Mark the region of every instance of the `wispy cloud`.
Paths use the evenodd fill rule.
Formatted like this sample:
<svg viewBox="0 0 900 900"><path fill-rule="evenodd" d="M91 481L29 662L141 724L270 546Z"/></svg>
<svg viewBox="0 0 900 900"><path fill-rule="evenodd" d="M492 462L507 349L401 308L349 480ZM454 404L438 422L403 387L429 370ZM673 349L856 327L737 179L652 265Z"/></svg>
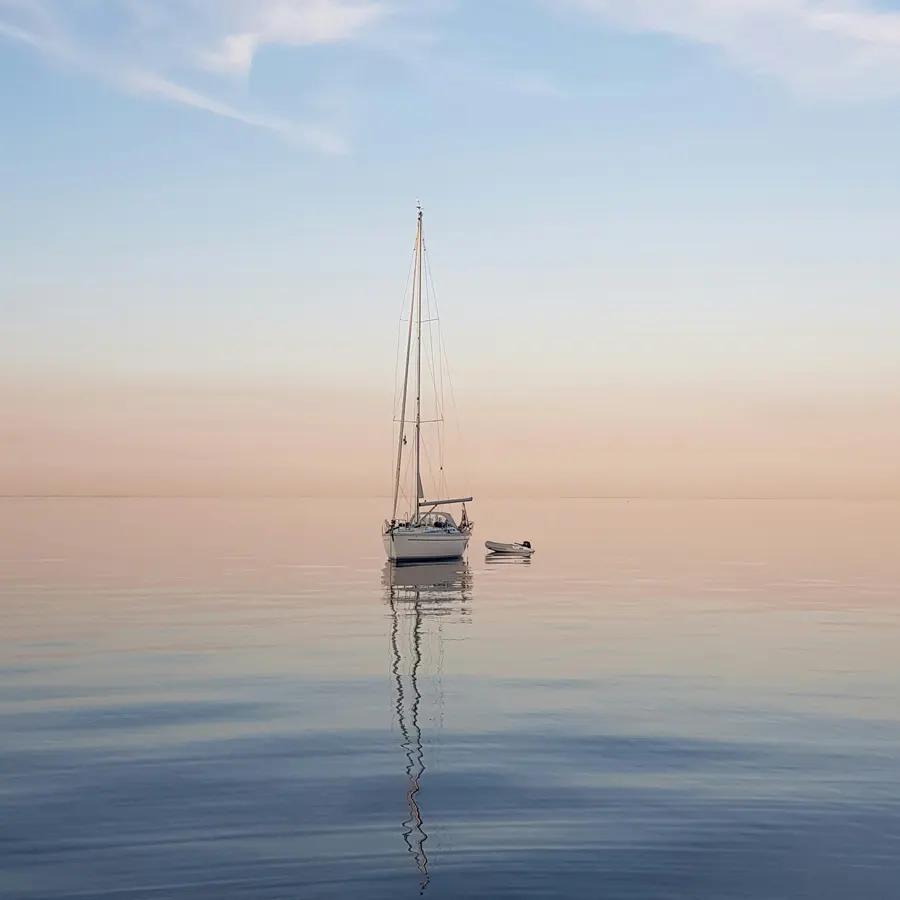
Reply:
<svg viewBox="0 0 900 900"><path fill-rule="evenodd" d="M264 47L278 46L302 49L355 42L366 50L399 60L421 74L467 89L491 88L539 97L561 95L558 86L542 72L505 70L442 43L432 27L447 13L478 14L479 5L491 0L0 0L0 38L16 41L127 92L159 101L182 105L268 130L324 153L342 153L347 147L340 126L343 111L318 104L312 86L298 86L297 96L307 111L302 122L253 106L245 81ZM864 99L900 96L900 12L876 6L876 0L531 0L541 7L583 13L612 28L660 33L715 48L735 64L780 80L798 93L829 98Z"/></svg>
<svg viewBox="0 0 900 900"><path fill-rule="evenodd" d="M328 154L344 154L347 148L345 140L328 128L294 122L288 119L250 112L213 98L151 73L149 72L121 73L119 81L121 87L135 94L166 100L235 120L251 126L263 128L277 132L301 144Z"/></svg>
<svg viewBox="0 0 900 900"><path fill-rule="evenodd" d="M844 99L866 99L900 95L900 13L877 8L870 0L541 0L547 5L558 8L580 9L609 24L630 29L662 33L720 48L738 65L776 77L800 93Z"/></svg>
<svg viewBox="0 0 900 900"><path fill-rule="evenodd" d="M92 0L0 0L0 36L23 43L130 93L182 105L280 133L286 137L325 153L342 153L346 142L326 123L299 123L250 108L234 81L248 75L259 51L266 46L280 45L300 48L355 40L390 14L382 0Z"/></svg>

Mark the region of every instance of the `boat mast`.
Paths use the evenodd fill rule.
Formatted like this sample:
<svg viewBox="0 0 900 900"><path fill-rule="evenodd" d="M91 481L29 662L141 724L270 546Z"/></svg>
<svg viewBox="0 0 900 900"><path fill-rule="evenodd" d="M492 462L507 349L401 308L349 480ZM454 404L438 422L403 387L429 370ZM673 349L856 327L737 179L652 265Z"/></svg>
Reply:
<svg viewBox="0 0 900 900"><path fill-rule="evenodd" d="M418 246L420 241L421 221L421 212L417 231L416 246L413 279L410 308L407 342L405 367L402 394L400 423L401 427L399 433L391 519L396 521L401 476L403 447L405 439L405 432L411 350L414 317L415 313L417 268L419 264Z"/></svg>
<svg viewBox="0 0 900 900"><path fill-rule="evenodd" d="M421 445L421 349L422 327L423 241L422 225L423 221L423 212L420 203L418 209L417 232L417 300L416 318L417 320L416 383L415 458L415 476L414 489L415 493L414 522L419 523L420 502L423 498L421 483L420 457Z"/></svg>

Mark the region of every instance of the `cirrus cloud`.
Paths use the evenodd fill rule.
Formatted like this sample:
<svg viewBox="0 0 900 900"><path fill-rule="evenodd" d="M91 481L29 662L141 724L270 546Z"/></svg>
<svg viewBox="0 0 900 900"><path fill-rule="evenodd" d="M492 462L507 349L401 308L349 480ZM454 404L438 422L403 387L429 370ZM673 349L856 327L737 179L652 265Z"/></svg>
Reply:
<svg viewBox="0 0 900 900"><path fill-rule="evenodd" d="M461 16L472 13L474 27L489 0L0 0L0 36L20 43L131 94L196 109L271 131L326 154L345 151L339 109L301 84L296 94L308 112L302 122L256 107L244 85L262 49L275 46L303 49L356 42L370 49L377 43L381 53L423 74L482 92L485 87L550 98L562 93L545 72L499 70L488 60L474 59L460 46L453 48L449 59L431 32L404 31L404 21L454 12ZM714 48L740 67L778 79L796 92L813 96L859 100L900 96L900 13L875 6L873 0L530 0L533 7L584 14L611 29L656 33Z"/></svg>
<svg viewBox="0 0 900 900"><path fill-rule="evenodd" d="M326 123L299 123L252 109L245 99L234 100L234 86L222 82L249 73L258 52L265 46L305 47L353 41L389 15L381 0L0 0L0 35L25 44L107 82L124 91L198 109L277 132L325 153L340 153L346 148L340 135Z"/></svg>
<svg viewBox="0 0 900 900"><path fill-rule="evenodd" d="M842 99L865 99L900 96L900 13L875 6L870 0L542 0L548 6L584 11L609 26L671 35L684 40L718 48L738 65L776 78L801 94Z"/></svg>

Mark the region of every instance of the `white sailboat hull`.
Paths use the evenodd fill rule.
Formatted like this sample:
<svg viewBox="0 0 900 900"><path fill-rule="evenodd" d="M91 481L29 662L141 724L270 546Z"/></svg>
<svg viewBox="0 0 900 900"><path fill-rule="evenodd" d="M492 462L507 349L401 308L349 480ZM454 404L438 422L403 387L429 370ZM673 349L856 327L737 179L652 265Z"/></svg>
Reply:
<svg viewBox="0 0 900 900"><path fill-rule="evenodd" d="M465 555L470 535L459 532L452 534L423 529L400 529L384 534L384 547L388 559L395 562L431 561L460 559Z"/></svg>

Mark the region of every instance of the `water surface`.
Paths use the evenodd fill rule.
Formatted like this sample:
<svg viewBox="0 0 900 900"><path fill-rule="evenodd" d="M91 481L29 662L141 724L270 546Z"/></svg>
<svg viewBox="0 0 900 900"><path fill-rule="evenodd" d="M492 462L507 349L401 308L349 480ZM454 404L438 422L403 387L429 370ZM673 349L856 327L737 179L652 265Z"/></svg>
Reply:
<svg viewBox="0 0 900 900"><path fill-rule="evenodd" d="M0 895L7 900L82 898L531 897L676 898L897 898L900 885L900 507L874 503L580 501L476 503L477 536L466 564L386 569L378 535L385 504L290 500L25 500L0 502L2 628L0 639ZM531 539L538 551L531 562L490 562L480 549L486 539Z"/></svg>

